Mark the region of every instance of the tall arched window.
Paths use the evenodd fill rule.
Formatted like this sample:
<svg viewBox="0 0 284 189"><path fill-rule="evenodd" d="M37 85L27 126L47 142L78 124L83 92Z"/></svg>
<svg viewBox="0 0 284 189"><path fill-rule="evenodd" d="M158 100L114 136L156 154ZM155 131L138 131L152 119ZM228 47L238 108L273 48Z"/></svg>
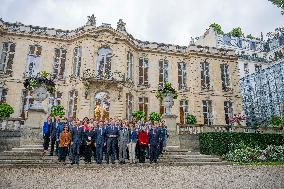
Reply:
<svg viewBox="0 0 284 189"><path fill-rule="evenodd" d="M108 48L100 48L97 55L98 55L96 64L97 68L97 78L102 79L100 78L111 79L111 64L112 50Z"/></svg>

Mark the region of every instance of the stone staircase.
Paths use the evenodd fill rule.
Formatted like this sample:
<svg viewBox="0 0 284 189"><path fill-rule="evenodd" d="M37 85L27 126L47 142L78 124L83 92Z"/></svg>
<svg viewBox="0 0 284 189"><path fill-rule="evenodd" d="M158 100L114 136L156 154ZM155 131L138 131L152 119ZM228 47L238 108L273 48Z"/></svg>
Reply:
<svg viewBox="0 0 284 189"><path fill-rule="evenodd" d="M223 160L217 156L207 155L201 154L198 152L196 152L184 149L169 149L160 156L159 162L165 164L181 166L200 165L227 165L230 163L228 162Z"/></svg>
<svg viewBox="0 0 284 189"><path fill-rule="evenodd" d="M10 151L5 151L0 154L0 167L9 166L24 166L29 167L31 166L50 167L71 166L67 156L66 165L57 161L57 156L48 156L43 150L41 145L24 145L18 148L14 148ZM161 155L158 161L158 165L181 166L185 166L200 165L198 166L207 165L227 165L231 163L223 160L216 156L204 155L197 152L190 152L192 151L176 148L168 148L168 150ZM80 166L89 167L97 166L93 160L92 164L84 165L84 161L80 161ZM151 164L147 158L145 165L152 166L157 164ZM117 162L115 165L120 166ZM106 165L104 161L102 165ZM141 163L136 165L142 165ZM130 165L129 163L125 165Z"/></svg>

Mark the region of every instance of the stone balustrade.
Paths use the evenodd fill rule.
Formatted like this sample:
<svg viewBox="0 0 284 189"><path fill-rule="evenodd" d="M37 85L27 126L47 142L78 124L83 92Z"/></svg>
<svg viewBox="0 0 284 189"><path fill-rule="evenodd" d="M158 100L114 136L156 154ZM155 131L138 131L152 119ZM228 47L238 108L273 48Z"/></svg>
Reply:
<svg viewBox="0 0 284 189"><path fill-rule="evenodd" d="M254 133L267 133L280 134L284 132L284 130L281 128L269 128L271 127L263 128L255 128L244 126L233 126L231 127L227 125L195 125L181 124L177 124L177 131L179 135L192 134L197 134L207 132L235 132Z"/></svg>
<svg viewBox="0 0 284 189"><path fill-rule="evenodd" d="M20 130L21 126L24 124L24 120L21 118L4 118L6 119L1 118L0 121L0 129L3 130L12 130L16 131Z"/></svg>

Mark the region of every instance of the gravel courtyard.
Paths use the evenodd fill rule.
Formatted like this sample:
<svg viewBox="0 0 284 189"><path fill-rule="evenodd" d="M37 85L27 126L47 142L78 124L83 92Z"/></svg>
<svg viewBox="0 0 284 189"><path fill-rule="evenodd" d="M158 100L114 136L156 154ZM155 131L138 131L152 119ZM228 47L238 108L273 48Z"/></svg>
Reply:
<svg viewBox="0 0 284 189"><path fill-rule="evenodd" d="M57 168L1 168L0 173L0 188L6 189L29 188L102 188L139 188L143 189L154 188L229 188L259 188L275 188L284 188L284 166L259 166L255 167L251 166L192 166L188 167L168 166L110 166L97 167L99 166L90 167L81 166L70 167L72 166Z"/></svg>

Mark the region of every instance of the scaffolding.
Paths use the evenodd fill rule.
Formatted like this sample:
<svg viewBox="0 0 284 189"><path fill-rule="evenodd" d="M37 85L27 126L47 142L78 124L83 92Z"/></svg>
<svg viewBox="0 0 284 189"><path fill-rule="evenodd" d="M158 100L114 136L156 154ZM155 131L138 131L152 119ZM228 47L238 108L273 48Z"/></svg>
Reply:
<svg viewBox="0 0 284 189"><path fill-rule="evenodd" d="M248 126L253 126L257 124L261 125L267 123L272 116L284 116L284 61L273 65L265 69L260 70L253 74L247 76L241 79L240 82L243 109L245 114L247 118L246 120Z"/></svg>

